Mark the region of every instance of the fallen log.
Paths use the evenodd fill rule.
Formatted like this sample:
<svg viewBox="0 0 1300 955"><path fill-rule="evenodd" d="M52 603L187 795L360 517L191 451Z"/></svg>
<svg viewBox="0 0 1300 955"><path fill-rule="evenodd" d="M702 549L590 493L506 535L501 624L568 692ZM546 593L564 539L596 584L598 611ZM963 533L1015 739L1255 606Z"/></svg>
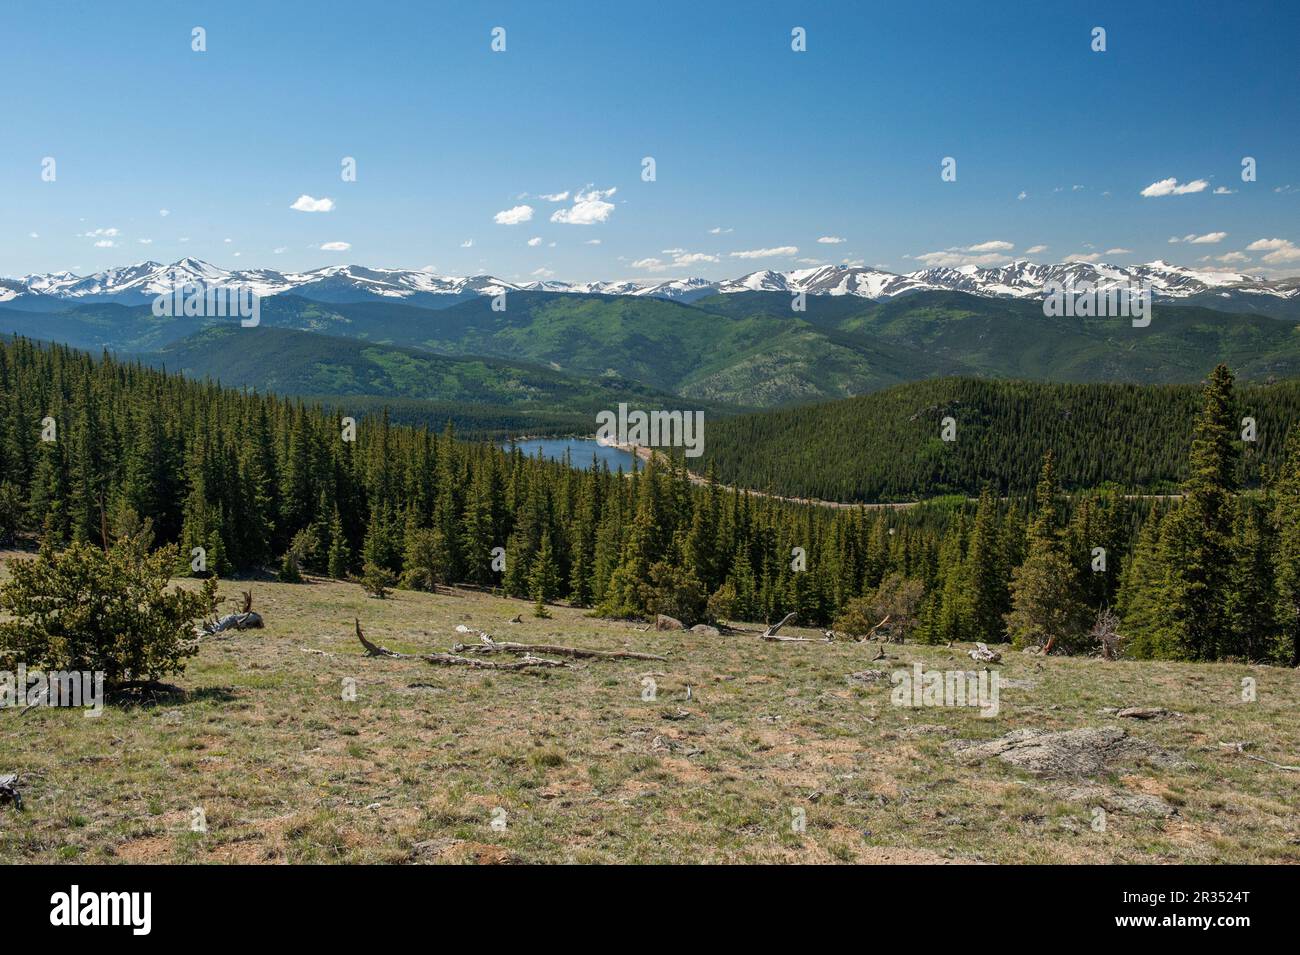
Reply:
<svg viewBox="0 0 1300 955"><path fill-rule="evenodd" d="M761 640L777 642L830 642L830 638L824 638L820 640L809 638L782 636L778 635L779 630L795 618L796 613L792 612L780 621L764 630L760 636Z"/></svg>
<svg viewBox="0 0 1300 955"><path fill-rule="evenodd" d="M19 778L18 774L7 774L0 777L0 803L12 801L18 810L23 810L22 797L18 787Z"/></svg>
<svg viewBox="0 0 1300 955"><path fill-rule="evenodd" d="M357 618L355 624L356 634L368 656L380 656L398 659L417 659L434 665L447 666L465 666L476 669L515 671L534 668L573 668L572 664L561 661L544 659L539 657L527 656L520 660L511 662L501 662L487 661L445 653L415 654L399 653L373 643L365 637Z"/></svg>
<svg viewBox="0 0 1300 955"><path fill-rule="evenodd" d="M497 652L530 655L537 653L581 659L627 659L665 662L667 658L659 655L631 651L601 650L544 644L528 644L513 642L497 641L483 631L477 631L481 641L478 645L458 643L449 648L452 654L475 653L492 653ZM466 628L466 632L474 632Z"/></svg>
<svg viewBox="0 0 1300 955"><path fill-rule="evenodd" d="M1247 742L1225 743L1220 741L1220 746L1228 748L1249 759L1263 763L1280 770L1291 772L1300 772L1300 766L1294 766L1278 763L1274 761L1245 752L1245 749L1252 744Z"/></svg>
<svg viewBox="0 0 1300 955"><path fill-rule="evenodd" d="M238 613L227 614L213 620L205 620L203 624L194 629L195 636L208 636L231 630L259 629L264 627L264 621L260 614L252 611L252 596L251 591L242 591L243 609Z"/></svg>

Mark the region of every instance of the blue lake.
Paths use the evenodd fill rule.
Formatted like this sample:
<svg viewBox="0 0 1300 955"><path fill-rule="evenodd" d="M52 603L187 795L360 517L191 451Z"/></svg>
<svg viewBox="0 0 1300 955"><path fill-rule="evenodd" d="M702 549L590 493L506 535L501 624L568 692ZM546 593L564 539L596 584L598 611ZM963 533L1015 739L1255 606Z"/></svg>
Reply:
<svg viewBox="0 0 1300 955"><path fill-rule="evenodd" d="M551 460L562 460L567 452L574 467L590 470L594 453L597 463L607 463L610 470L615 471L621 466L625 472L632 470L633 455L629 452L601 444L590 438L542 438L515 442L523 454L534 458L540 450L544 457ZM505 443L504 448L509 449L510 445Z"/></svg>

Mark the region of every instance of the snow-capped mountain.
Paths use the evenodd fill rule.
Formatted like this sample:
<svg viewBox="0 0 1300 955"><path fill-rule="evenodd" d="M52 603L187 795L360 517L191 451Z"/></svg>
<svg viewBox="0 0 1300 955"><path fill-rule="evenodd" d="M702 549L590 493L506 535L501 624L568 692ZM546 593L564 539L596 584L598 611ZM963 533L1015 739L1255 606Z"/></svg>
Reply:
<svg viewBox="0 0 1300 955"><path fill-rule="evenodd" d="M692 278L647 282L629 281L574 283L552 280L518 284L490 275L445 278L427 271L343 266L331 266L304 272L280 272L272 269L226 270L192 257L167 265L150 261L81 276L66 272L0 279L0 302L14 307L49 307L63 303L111 302L141 305L180 285L249 287L263 297L289 293L324 302L389 301L422 306L446 306L466 298L520 290L567 293L657 297L688 302L711 294L767 291L881 299L922 290L960 291L982 296L1026 298L1040 296L1048 283L1103 286L1125 283L1148 283L1158 298L1180 299L1209 293L1267 295L1290 299L1300 298L1300 283L1295 279L1265 280L1240 273L1195 269L1157 261L1143 265L1125 266L1080 262L1045 264L1019 261L996 267L929 268L906 274L859 267L825 266L788 271L763 270L725 281Z"/></svg>

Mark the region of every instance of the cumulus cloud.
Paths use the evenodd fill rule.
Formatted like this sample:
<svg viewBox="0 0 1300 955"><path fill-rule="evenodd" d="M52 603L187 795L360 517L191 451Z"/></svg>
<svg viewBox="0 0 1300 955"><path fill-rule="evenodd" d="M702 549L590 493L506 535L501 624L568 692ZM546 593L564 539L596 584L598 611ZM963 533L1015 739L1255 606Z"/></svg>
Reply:
<svg viewBox="0 0 1300 955"><path fill-rule="evenodd" d="M323 251L328 251L337 252L348 251L351 247L350 243L339 241L323 243L319 248Z"/></svg>
<svg viewBox="0 0 1300 955"><path fill-rule="evenodd" d="M317 199L303 193L290 205L292 210L303 212L331 212L334 207L334 200L325 197Z"/></svg>
<svg viewBox="0 0 1300 955"><path fill-rule="evenodd" d="M708 263L719 263L719 256L703 253L682 253L675 257L673 264L677 266L685 266Z"/></svg>
<svg viewBox="0 0 1300 955"><path fill-rule="evenodd" d="M966 247L956 247L920 254L913 258L931 268L955 268L965 266L990 266L1004 263L1009 260L1009 256L1005 254L1014 248L1013 244L1002 240L990 240Z"/></svg>
<svg viewBox="0 0 1300 955"><path fill-rule="evenodd" d="M474 244L474 240L471 238L460 243L460 248L472 248Z"/></svg>
<svg viewBox="0 0 1300 955"><path fill-rule="evenodd" d="M658 257L650 257L639 259L631 264L635 268L658 272L671 268L686 268L703 264L719 263L720 259L717 255L689 251L682 249L669 249L660 254L671 255L671 259L666 261Z"/></svg>
<svg viewBox="0 0 1300 955"><path fill-rule="evenodd" d="M120 235L119 229L112 227L110 228L98 228L81 234L77 234L77 237L90 238L114 238Z"/></svg>
<svg viewBox="0 0 1300 955"><path fill-rule="evenodd" d="M527 243L528 246L533 247L539 246L543 240L539 237L533 237L528 240Z"/></svg>
<svg viewBox="0 0 1300 955"><path fill-rule="evenodd" d="M139 244L148 245L153 243L153 238L140 238L137 240Z"/></svg>
<svg viewBox="0 0 1300 955"><path fill-rule="evenodd" d="M567 201L570 194L568 190L551 194L539 194L536 198L550 202L560 202Z"/></svg>
<svg viewBox="0 0 1300 955"><path fill-rule="evenodd" d="M1117 255L1127 255L1132 254L1132 250L1120 247L1107 249L1104 254L1108 256Z"/></svg>
<svg viewBox="0 0 1300 955"><path fill-rule="evenodd" d="M1197 179L1186 183L1180 184L1174 176L1153 183L1141 190L1140 195L1144 197L1160 197L1172 195L1180 195L1203 192L1209 184L1205 179Z"/></svg>
<svg viewBox="0 0 1300 955"><path fill-rule="evenodd" d="M1075 262L1096 263L1102 258L1102 253L1073 253L1065 257L1065 262Z"/></svg>
<svg viewBox="0 0 1300 955"><path fill-rule="evenodd" d="M166 217L170 215L170 210L164 208L159 210L159 215L162 217Z"/></svg>
<svg viewBox="0 0 1300 955"><path fill-rule="evenodd" d="M822 236L817 239L818 244L840 244L846 242L846 239L838 236Z"/></svg>
<svg viewBox="0 0 1300 955"><path fill-rule="evenodd" d="M596 238L592 239L586 240L584 244L591 245L601 245L601 239Z"/></svg>
<svg viewBox="0 0 1300 955"><path fill-rule="evenodd" d="M614 209L614 205L606 200L616 192L616 187L605 190L600 190L588 186L586 190L575 192L572 207L556 210L549 219L553 222L562 224L589 225L606 222Z"/></svg>
<svg viewBox="0 0 1300 955"><path fill-rule="evenodd" d="M1250 261L1250 257L1241 252L1234 251L1217 257L1217 261L1226 264L1232 264L1245 263Z"/></svg>
<svg viewBox="0 0 1300 955"><path fill-rule="evenodd" d="M495 224L514 225L530 221L534 213L533 207L523 204L498 212L494 216Z"/></svg>
<svg viewBox="0 0 1300 955"><path fill-rule="evenodd" d="M1295 246L1292 241L1278 238L1260 239L1253 242L1246 247L1246 251L1268 253L1263 256L1263 261L1270 264L1282 264L1300 261L1300 247Z"/></svg>
<svg viewBox="0 0 1300 955"><path fill-rule="evenodd" d="M783 246L779 247L767 248L730 252L730 257L745 259L754 259L774 257L795 256L799 251L797 246Z"/></svg>
<svg viewBox="0 0 1300 955"><path fill-rule="evenodd" d="M115 247L115 243L109 239L104 239L95 242L94 245L98 248L110 248Z"/></svg>
<svg viewBox="0 0 1300 955"><path fill-rule="evenodd" d="M1041 254L1049 249L1047 245L1034 245L1024 250L1025 254L1030 255L1034 255Z"/></svg>
<svg viewBox="0 0 1300 955"><path fill-rule="evenodd" d="M34 239L39 239L39 234L35 232L30 232L29 234L29 238Z"/></svg>
<svg viewBox="0 0 1300 955"><path fill-rule="evenodd" d="M1237 191L1224 186L1218 186L1213 191L1213 195L1226 195L1233 194Z"/></svg>
<svg viewBox="0 0 1300 955"><path fill-rule="evenodd" d="M1190 244L1215 244L1227 237L1228 233L1220 231L1198 235L1193 233L1180 237L1172 237L1167 241L1171 244L1185 243Z"/></svg>

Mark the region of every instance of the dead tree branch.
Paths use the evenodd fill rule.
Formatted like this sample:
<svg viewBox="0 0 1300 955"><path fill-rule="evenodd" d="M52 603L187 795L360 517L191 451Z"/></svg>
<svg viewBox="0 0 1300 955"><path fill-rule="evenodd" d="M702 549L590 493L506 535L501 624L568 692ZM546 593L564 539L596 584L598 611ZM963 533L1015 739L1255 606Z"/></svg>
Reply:
<svg viewBox="0 0 1300 955"><path fill-rule="evenodd" d="M528 655L517 661L507 662L486 661L447 653L407 654L393 651L369 641L365 636L359 623L359 619L355 619L356 634L368 656L381 656L399 659L417 659L434 665L445 666L465 666L476 669L511 671L538 668L573 668L572 664L561 661L545 659Z"/></svg>
<svg viewBox="0 0 1300 955"><path fill-rule="evenodd" d="M782 636L778 635L779 630L795 618L796 613L792 612L780 621L764 630L760 636L764 641L783 642L830 642L830 638L824 638L820 640L809 638Z"/></svg>
<svg viewBox="0 0 1300 955"><path fill-rule="evenodd" d="M610 651L544 644L528 644L513 642L497 641L485 632L477 631L482 643L476 645L458 643L449 648L452 654L475 653L510 653L528 656L537 653L581 659L628 659L665 662L667 658L659 655L629 651Z"/></svg>

